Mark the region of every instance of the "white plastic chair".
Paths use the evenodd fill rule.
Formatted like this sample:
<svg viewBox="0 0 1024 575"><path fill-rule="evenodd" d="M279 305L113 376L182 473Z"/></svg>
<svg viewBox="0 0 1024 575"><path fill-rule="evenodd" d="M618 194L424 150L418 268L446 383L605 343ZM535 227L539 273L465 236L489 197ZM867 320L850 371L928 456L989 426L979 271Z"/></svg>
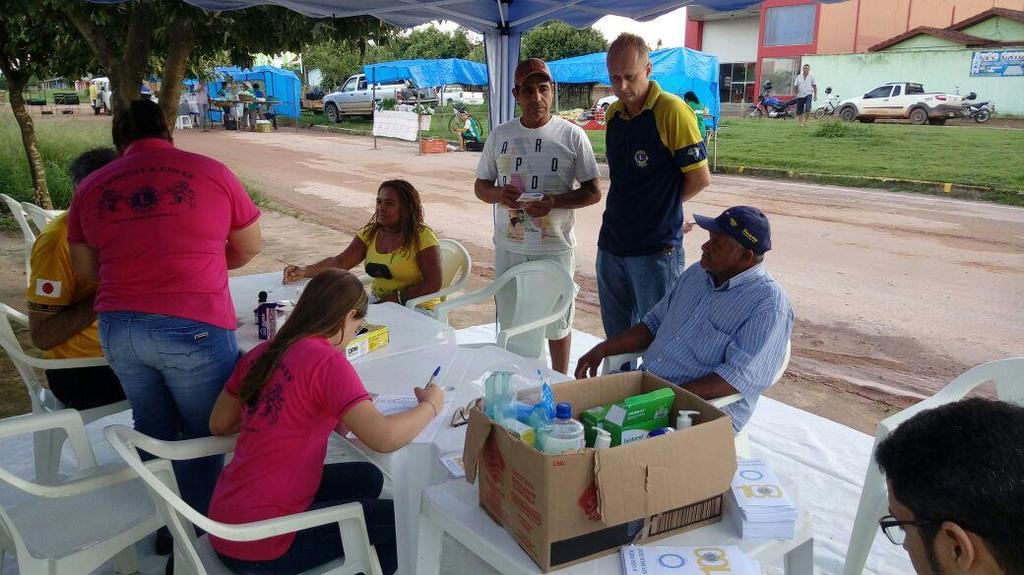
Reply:
<svg viewBox="0 0 1024 575"><path fill-rule="evenodd" d="M447 239L439 239L438 244L441 252L442 264L442 274L441 289L436 292L413 298L406 302L406 307L413 308L422 303L438 297L444 297L463 290L470 278L472 267L472 258L464 246L455 240Z"/></svg>
<svg viewBox="0 0 1024 575"><path fill-rule="evenodd" d="M48 210L29 202L22 202L21 204L26 214L31 218L32 222L41 233L51 221L58 216L65 212L62 210Z"/></svg>
<svg viewBox="0 0 1024 575"><path fill-rule="evenodd" d="M510 268L496 278L492 284L480 290L452 298L435 306L435 313L438 320L447 323L447 316L452 310L492 299L498 291L513 281L517 296L515 309L507 325L502 325L497 335L497 345L522 357L543 358L546 350L544 328L564 316L575 297L575 285L572 277L561 267L550 261L541 260L527 262Z"/></svg>
<svg viewBox="0 0 1024 575"><path fill-rule="evenodd" d="M22 232L24 237L25 247L25 276L26 286L28 285L31 275L31 253L36 237L34 232L30 226L28 220L29 216L26 213L21 203L5 194L0 194L0 196L10 209Z"/></svg>
<svg viewBox="0 0 1024 575"><path fill-rule="evenodd" d="M641 360L637 363L642 363L643 351L626 354L620 354L607 357L602 363L601 374L617 373L622 371L621 366L635 360ZM746 426L735 435L735 442L736 452L739 457L746 458L751 458L751 448ZM773 378L773 385L783 378L791 357L791 341L787 340L783 361ZM742 394L738 393L708 400L710 404L719 409L743 399Z"/></svg>
<svg viewBox="0 0 1024 575"><path fill-rule="evenodd" d="M21 415L0 421L0 439L52 430L68 436L78 464L78 471L69 481L53 486L40 485L22 478L6 469L0 468L0 482L17 491L17 502L0 508L0 571L3 570L3 556L8 553L15 555L20 575L77 575L91 572L112 559L119 574L138 572L134 544L164 525L143 485L132 470L120 464L98 466L78 413L71 409L53 413Z"/></svg>
<svg viewBox="0 0 1024 575"><path fill-rule="evenodd" d="M862 573L878 529L878 519L887 514L887 485L875 461L875 450L899 425L920 412L960 400L974 388L989 381L995 382L997 395L1000 400L1024 405L1024 356L987 362L965 372L932 396L881 421L878 425L853 528L842 575L858 575Z"/></svg>
<svg viewBox="0 0 1024 575"><path fill-rule="evenodd" d="M442 275L441 288L436 292L413 298L407 301L405 305L410 308L415 308L422 303L438 297L443 298L453 293L461 291L470 279L472 266L472 259L465 247L457 241L449 239L438 239L438 245L441 252L442 266ZM364 272L358 276L364 286L369 286L374 279Z"/></svg>
<svg viewBox="0 0 1024 575"><path fill-rule="evenodd" d="M176 119L175 125L175 129L189 129L193 128L192 118L191 115L178 115Z"/></svg>
<svg viewBox="0 0 1024 575"><path fill-rule="evenodd" d="M11 324L11 320L24 327L28 327L28 317L5 304L0 304L0 346L5 350L25 384L32 406L32 413L38 414L63 410L64 406L51 392L42 385L36 369L61 369L107 365L106 359L102 357L74 359L42 359L26 354L15 334ZM38 431L34 437L34 449L36 472L36 480L42 483L53 483L57 479L62 445L66 435L58 429ZM86 424L106 416L129 409L129 402L123 401L78 412Z"/></svg>
<svg viewBox="0 0 1024 575"><path fill-rule="evenodd" d="M104 435L117 453L143 480L174 538L174 565L176 574L209 575L231 573L221 562L205 536L200 538L195 537L194 525L222 539L234 541L252 541L336 522L340 530L345 557L321 566L306 573L328 573L335 575L362 573L377 575L382 573L375 549L370 546L361 504L350 503L252 523L234 525L222 523L209 519L184 502L179 495L171 462L231 452L235 446L237 436L203 438L173 442L156 440L122 425L113 425L105 428ZM136 449L142 449L160 458L143 463Z"/></svg>

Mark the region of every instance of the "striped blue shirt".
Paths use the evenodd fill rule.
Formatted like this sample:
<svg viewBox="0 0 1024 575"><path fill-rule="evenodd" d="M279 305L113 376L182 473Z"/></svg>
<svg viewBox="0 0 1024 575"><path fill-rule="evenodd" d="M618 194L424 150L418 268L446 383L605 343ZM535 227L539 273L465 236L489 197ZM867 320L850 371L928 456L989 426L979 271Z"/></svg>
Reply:
<svg viewBox="0 0 1024 575"><path fill-rule="evenodd" d="M763 263L742 272L716 288L712 276L698 264L690 265L674 283L671 290L642 320L655 337L643 358L643 369L679 385L715 372L743 395L744 399L723 408L731 416L735 430L741 429L749 419L759 397L773 382L774 375L782 365L793 324L793 312L788 298L783 289L765 269Z"/></svg>

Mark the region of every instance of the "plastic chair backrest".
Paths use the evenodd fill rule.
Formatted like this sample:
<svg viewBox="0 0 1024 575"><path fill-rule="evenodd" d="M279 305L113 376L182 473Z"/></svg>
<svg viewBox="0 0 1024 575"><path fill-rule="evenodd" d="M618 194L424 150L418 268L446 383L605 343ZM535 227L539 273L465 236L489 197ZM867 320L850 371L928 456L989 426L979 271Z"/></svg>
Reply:
<svg viewBox="0 0 1024 575"><path fill-rule="evenodd" d="M522 327L535 323L541 318L553 315L557 316L565 313L575 295L575 285L573 279L563 268L552 262L540 260L528 262L513 267L505 272L494 281L495 291L514 287L517 298L514 311L508 325L502 325L498 335L497 345L521 356L539 358L543 357L546 349L545 328L551 321L524 331Z"/></svg>
<svg viewBox="0 0 1024 575"><path fill-rule="evenodd" d="M988 362L969 369L932 396L880 422L876 430L875 439L867 469L843 568L843 575L857 575L862 573L878 528L877 521L885 511L887 490L884 478L875 462L875 450L899 425L921 412L960 400L976 387L990 381L995 382L998 399L1024 406L1024 357L1015 357Z"/></svg>
<svg viewBox="0 0 1024 575"><path fill-rule="evenodd" d="M458 290L468 281L472 266L472 259L464 246L455 240L447 239L440 239L438 243L441 251L442 265L442 289L453 288L453 292Z"/></svg>
<svg viewBox="0 0 1024 575"><path fill-rule="evenodd" d="M238 436L218 436L171 442L156 440L122 425L112 425L104 428L104 435L115 451L143 481L175 540L175 557L176 569L200 575L208 575L200 554L193 524L214 536L234 541L254 541L315 526L334 523L340 527L346 561L339 565L337 561L320 566L332 569L330 573L349 574L360 572L369 575L379 575L379 565L375 552L369 543L361 506L356 502L310 511L296 515L238 525L222 523L208 518L183 501L179 495L171 462L233 452ZM142 463L138 452L139 448L159 458Z"/></svg>
<svg viewBox="0 0 1024 575"><path fill-rule="evenodd" d="M24 237L25 247L25 270L26 276L25 280L27 285L30 280L31 274L31 253L36 237L34 232L29 224L28 217L21 203L5 194L0 194L0 196L8 206L22 231Z"/></svg>
<svg viewBox="0 0 1024 575"><path fill-rule="evenodd" d="M140 448L159 457L171 456L170 459L189 459L179 449L177 454L172 446L164 442L155 440L122 425L112 425L104 428L104 435L117 454L128 464L145 483L160 514L177 542L188 541L186 545L175 546L176 562L186 558L187 564L178 568L200 575L208 575L197 549L197 541L193 524L209 532L219 531L218 527L227 526L211 520L201 514L180 498L171 462L167 459L158 459L143 463L136 448ZM223 448L224 452L232 450L237 436L206 438L211 444ZM185 553L183 558L178 551Z"/></svg>
<svg viewBox="0 0 1024 575"><path fill-rule="evenodd" d="M11 323L11 319L24 326L28 326L28 320L25 315L5 304L0 304L3 313L0 313L0 345L5 351L21 377L30 397L33 414L63 408L50 391L42 386L36 371L29 362L30 358L25 352L15 334Z"/></svg>
<svg viewBox="0 0 1024 575"><path fill-rule="evenodd" d="M41 233L49 223L56 217L64 211L60 210L49 210L28 202L22 202L21 204L25 212L31 219L33 223Z"/></svg>

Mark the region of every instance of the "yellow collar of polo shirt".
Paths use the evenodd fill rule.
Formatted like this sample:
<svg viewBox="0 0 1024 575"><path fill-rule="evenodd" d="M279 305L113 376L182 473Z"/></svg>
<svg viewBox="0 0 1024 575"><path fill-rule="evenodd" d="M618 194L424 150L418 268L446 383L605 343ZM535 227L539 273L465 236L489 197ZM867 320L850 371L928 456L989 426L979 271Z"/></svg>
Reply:
<svg viewBox="0 0 1024 575"><path fill-rule="evenodd" d="M662 91L657 81L651 80L647 97L643 108L641 112L652 109L657 101ZM608 117L614 117L615 114L619 114L623 119L627 120L631 119L621 98L611 105L609 109Z"/></svg>

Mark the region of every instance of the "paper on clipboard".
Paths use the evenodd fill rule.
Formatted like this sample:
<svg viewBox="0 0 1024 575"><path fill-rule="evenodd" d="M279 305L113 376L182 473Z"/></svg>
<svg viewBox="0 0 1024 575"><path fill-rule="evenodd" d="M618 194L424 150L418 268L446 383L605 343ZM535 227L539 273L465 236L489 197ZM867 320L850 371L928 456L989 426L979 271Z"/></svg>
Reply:
<svg viewBox="0 0 1024 575"><path fill-rule="evenodd" d="M419 403L414 395L392 394L377 394L373 400L374 406L385 416L403 412L415 408ZM452 404L450 400L446 400L441 410L411 443L432 443L435 436ZM350 431L347 436L350 440L355 437Z"/></svg>

